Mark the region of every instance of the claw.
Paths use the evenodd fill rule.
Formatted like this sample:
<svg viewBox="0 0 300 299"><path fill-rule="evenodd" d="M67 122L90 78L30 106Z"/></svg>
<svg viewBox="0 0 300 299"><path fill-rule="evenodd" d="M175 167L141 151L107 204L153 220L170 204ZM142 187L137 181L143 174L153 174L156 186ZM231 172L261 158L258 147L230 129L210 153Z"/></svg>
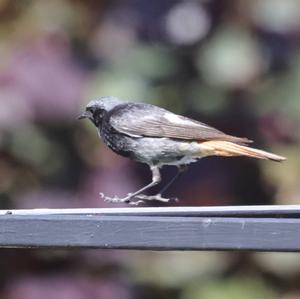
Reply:
<svg viewBox="0 0 300 299"><path fill-rule="evenodd" d="M131 200L127 197L123 198L120 198L116 196L113 197L105 196L104 193L99 193L100 197L106 202L115 203L129 203L130 201Z"/></svg>
<svg viewBox="0 0 300 299"><path fill-rule="evenodd" d="M115 203L128 203L130 205L134 205L136 206L142 203L144 203L144 200L140 200L136 201L135 200L131 200L132 198L131 193L129 193L126 197L122 198L120 198L116 196L113 197L105 196L105 194L101 192L99 194L101 198L102 199L106 202Z"/></svg>
<svg viewBox="0 0 300 299"><path fill-rule="evenodd" d="M158 201L166 203L172 200L176 202L179 200L176 198L165 198L160 195L162 194L150 195L146 195L142 194L131 197L134 195L130 192L126 197L122 198L116 197L118 196L111 197L105 196L104 193L99 193L100 197L106 202L115 203L127 203L130 205L136 206L140 204L145 203L145 201ZM139 200L134 200L134 199L138 199Z"/></svg>
<svg viewBox="0 0 300 299"><path fill-rule="evenodd" d="M147 195L141 194L134 197L142 200L145 201L145 200L158 201L167 203L168 202L172 199L168 198L165 198L160 195L162 194L150 195L149 196Z"/></svg>

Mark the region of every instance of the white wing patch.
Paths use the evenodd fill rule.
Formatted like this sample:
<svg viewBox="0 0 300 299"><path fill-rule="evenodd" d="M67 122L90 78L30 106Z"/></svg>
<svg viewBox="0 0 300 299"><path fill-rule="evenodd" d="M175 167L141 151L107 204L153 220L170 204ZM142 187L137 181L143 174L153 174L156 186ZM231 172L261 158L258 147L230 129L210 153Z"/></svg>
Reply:
<svg viewBox="0 0 300 299"><path fill-rule="evenodd" d="M164 118L168 120L170 122L174 124L181 125L193 126L197 127L201 126L202 127L207 127L198 123L196 124L189 120L172 113L165 113L164 116Z"/></svg>

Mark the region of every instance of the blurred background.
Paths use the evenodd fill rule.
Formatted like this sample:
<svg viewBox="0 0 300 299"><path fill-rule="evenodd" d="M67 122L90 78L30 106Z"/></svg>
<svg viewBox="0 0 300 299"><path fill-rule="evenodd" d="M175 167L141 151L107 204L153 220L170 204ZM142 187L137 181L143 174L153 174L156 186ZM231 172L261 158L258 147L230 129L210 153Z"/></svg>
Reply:
<svg viewBox="0 0 300 299"><path fill-rule="evenodd" d="M255 140L255 146L286 156L288 160L282 164L241 158L207 158L192 166L167 195L180 197L179 205L299 204L300 158L299 152L300 92L300 0L204 0L200 1L164 0L73 0L28 0L20 1L0 0L0 205L2 209L31 208L112 207L98 198L100 190L108 195L123 195L138 188L150 180L150 173L146 166L115 155L100 142L91 123L76 119L89 100L105 95L109 95L156 104L178 113L198 119L231 134ZM197 299L273 298L300 299L300 260L298 254L187 252L156 252L89 250L1 250L0 252L0 298L15 299L120 298ZM176 170L170 167L163 170L164 181L170 179Z"/></svg>

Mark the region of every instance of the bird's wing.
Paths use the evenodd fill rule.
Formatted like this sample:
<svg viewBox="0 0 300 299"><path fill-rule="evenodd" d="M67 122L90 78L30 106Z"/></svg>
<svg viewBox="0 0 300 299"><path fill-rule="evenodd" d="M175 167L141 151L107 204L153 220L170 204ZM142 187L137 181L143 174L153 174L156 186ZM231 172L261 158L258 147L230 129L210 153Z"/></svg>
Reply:
<svg viewBox="0 0 300 299"><path fill-rule="evenodd" d="M126 103L128 104L121 105L112 110L109 119L110 123L114 129L124 134L134 137L140 137L144 136L151 137L164 137L189 140L205 141L212 140L221 140L234 142L243 144L251 142L250 139L231 136L205 124L170 112L162 108L153 105L140 103Z"/></svg>

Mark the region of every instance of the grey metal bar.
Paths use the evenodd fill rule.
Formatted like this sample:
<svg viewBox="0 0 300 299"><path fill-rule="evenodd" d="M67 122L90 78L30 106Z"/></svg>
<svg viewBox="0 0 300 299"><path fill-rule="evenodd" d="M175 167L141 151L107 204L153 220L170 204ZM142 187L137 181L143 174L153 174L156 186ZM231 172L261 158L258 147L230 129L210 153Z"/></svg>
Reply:
<svg viewBox="0 0 300 299"><path fill-rule="evenodd" d="M20 248L29 247L74 248L107 248L155 250L247 250L270 251L300 251L300 218L282 218L246 217L190 216L185 209L183 216L175 216L155 214L156 208L151 210L152 215L129 214L138 208L131 208L123 214L108 214L97 210L97 213L83 213L83 210L76 210L78 213L70 213L63 210L57 210L53 213L37 213L33 211L21 214L17 210L1 213L0 220L0 247L16 247ZM172 213L169 207L165 212ZM180 209L176 208L174 212L179 213Z"/></svg>
<svg viewBox="0 0 300 299"><path fill-rule="evenodd" d="M165 216L172 217L176 216L199 217L203 216L234 217L287 217L300 218L300 205L254 205L252 206L230 206L182 207L154 207L156 208L148 207L136 207L92 208L56 209L29 209L7 210L0 210L0 216L9 214L14 215L60 215L64 214L71 215L116 215L139 216Z"/></svg>

